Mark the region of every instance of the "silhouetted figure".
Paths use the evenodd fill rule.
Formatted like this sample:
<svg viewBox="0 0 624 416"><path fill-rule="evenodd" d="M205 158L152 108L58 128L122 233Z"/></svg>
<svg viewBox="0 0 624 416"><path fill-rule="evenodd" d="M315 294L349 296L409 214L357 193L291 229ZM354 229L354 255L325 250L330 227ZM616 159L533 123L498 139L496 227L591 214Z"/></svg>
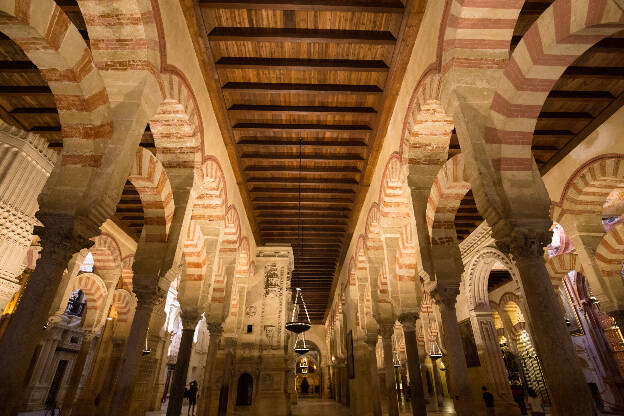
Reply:
<svg viewBox="0 0 624 416"><path fill-rule="evenodd" d="M482 396L486 409L486 414L489 416L495 416L494 400L494 396L488 391L487 387L483 386L482 388L483 392Z"/></svg>
<svg viewBox="0 0 624 416"><path fill-rule="evenodd" d="M301 383L301 393L303 394L307 394L309 391L309 384L306 377L305 377Z"/></svg>
<svg viewBox="0 0 624 416"><path fill-rule="evenodd" d="M588 382L588 386L593 397L595 402L596 407L601 410L604 409L604 402L601 397L597 384L593 382Z"/></svg>
<svg viewBox="0 0 624 416"><path fill-rule="evenodd" d="M511 389L514 400L518 405L520 408L522 416L527 414L527 408L525 402L524 390L522 386L523 385L521 385L516 384L511 386Z"/></svg>
<svg viewBox="0 0 624 416"><path fill-rule="evenodd" d="M528 394L529 396L528 401L531 412L532 415L537 416L544 416L545 414L541 398L538 396L533 388L529 388Z"/></svg>
<svg viewBox="0 0 624 416"><path fill-rule="evenodd" d="M198 385L197 381L193 380L190 384L188 391L189 404L188 413L193 415L195 414L195 410L197 398L198 390Z"/></svg>

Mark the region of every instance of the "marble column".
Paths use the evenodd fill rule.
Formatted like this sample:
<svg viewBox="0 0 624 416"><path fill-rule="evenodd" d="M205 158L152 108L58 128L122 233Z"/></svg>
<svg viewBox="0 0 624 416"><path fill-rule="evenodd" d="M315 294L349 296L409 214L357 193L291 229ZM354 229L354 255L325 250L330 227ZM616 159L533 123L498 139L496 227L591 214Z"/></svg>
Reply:
<svg viewBox="0 0 624 416"><path fill-rule="evenodd" d="M377 365L377 361L376 348L378 340L378 336L376 332L371 334L367 334L365 341L367 345L368 349L370 372L370 393L372 396L373 416L382 416L381 398Z"/></svg>
<svg viewBox="0 0 624 416"><path fill-rule="evenodd" d="M189 363L192 351L194 334L198 319L197 314L185 314L183 310L182 315L182 320L183 326L181 340L177 358L175 371L173 376L173 380L166 416L179 416L181 412L183 400L184 390L185 389Z"/></svg>
<svg viewBox="0 0 624 416"><path fill-rule="evenodd" d="M154 287L140 286L134 286L133 290L137 296L137 305L130 331L126 344L122 361L118 374L117 381L113 395L110 413L119 416L124 416L129 415L134 387L137 378L141 356L147 334L150 318L155 305L159 302L162 295L154 283Z"/></svg>
<svg viewBox="0 0 624 416"><path fill-rule="evenodd" d="M447 374L450 393L452 397L455 411L458 416L470 416L473 412L473 406L468 374L468 370L456 313L456 297L459 291L443 291L437 290L434 296L440 311L441 321L441 330L442 340L446 355L446 359L449 364L447 368Z"/></svg>
<svg viewBox="0 0 624 416"><path fill-rule="evenodd" d="M432 365L432 371L434 380L435 394L434 400L437 402L437 408L443 407L444 399L443 389L441 381L441 377L439 371L437 359L431 359Z"/></svg>
<svg viewBox="0 0 624 416"><path fill-rule="evenodd" d="M31 245L33 228L37 222L35 215L38 209L37 199L58 158L58 153L49 148L45 139L39 135L23 132L0 121L0 310L1 312L21 286L18 279L25 267L25 258Z"/></svg>
<svg viewBox="0 0 624 416"><path fill-rule="evenodd" d="M381 331L384 355L384 362L386 397L388 405L388 412L389 416L398 416L399 414L396 387L394 379L394 371L393 352L392 337L394 330L393 325L381 325Z"/></svg>
<svg viewBox="0 0 624 416"><path fill-rule="evenodd" d="M94 338L95 332L91 331L84 331L81 345L68 382L65 395L62 403L61 414L69 415L77 393L79 385L85 366L86 360L90 350L94 347Z"/></svg>
<svg viewBox="0 0 624 416"><path fill-rule="evenodd" d="M596 414L594 402L581 368L579 359L575 352L574 346L564 322L564 317L545 265L543 248L549 239L549 232L535 235L521 234L514 233L513 238L508 241L510 250L519 272L530 319L531 332L540 360L553 404L554 414L582 416Z"/></svg>
<svg viewBox="0 0 624 416"><path fill-rule="evenodd" d="M35 270L30 277L15 312L9 321L0 343L0 366L5 374L12 376L0 378L0 400L7 415L15 415L22 402L25 389L24 381L35 350L43 334L43 329L48 317L56 291L68 262L73 254L94 243L88 240L99 232L98 228L87 230L86 223L81 231L75 232L73 227L80 227L74 217L57 215L41 217L46 227L41 227L38 231L43 249Z"/></svg>
<svg viewBox="0 0 624 416"><path fill-rule="evenodd" d="M201 392L198 405L198 414L202 416L208 416L210 413L210 400L212 392L211 389L214 378L214 372L219 342L223 331L222 323L213 323L207 323L209 334L209 340L208 351L206 357L206 361L204 369L204 374L203 381L200 387Z"/></svg>
<svg viewBox="0 0 624 416"><path fill-rule="evenodd" d="M424 387L422 383L420 358L419 357L418 345L416 335L416 321L418 317L418 313L404 313L399 316L399 321L402 325L404 334L411 391L411 400L412 414L415 416L426 416L426 403L424 395Z"/></svg>

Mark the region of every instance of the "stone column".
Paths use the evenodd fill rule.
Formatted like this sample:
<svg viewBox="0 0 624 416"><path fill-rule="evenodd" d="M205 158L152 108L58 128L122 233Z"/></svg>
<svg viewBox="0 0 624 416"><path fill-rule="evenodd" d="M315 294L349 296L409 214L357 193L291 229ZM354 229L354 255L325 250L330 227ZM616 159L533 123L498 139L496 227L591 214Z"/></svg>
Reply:
<svg viewBox="0 0 624 416"><path fill-rule="evenodd" d="M201 392L198 407L198 414L202 416L208 416L210 413L210 398L212 393L211 389L214 378L214 370L217 357L218 346L223 330L222 323L208 323L207 325L209 332L209 342L208 351L206 357L206 363L204 369L203 383L200 387Z"/></svg>
<svg viewBox="0 0 624 416"><path fill-rule="evenodd" d="M371 382L370 389L370 393L372 396L373 416L381 416L382 414L381 399L379 381L377 366L376 345L377 347L378 337L377 333L368 333L365 340L368 348L370 371Z"/></svg>
<svg viewBox="0 0 624 416"><path fill-rule="evenodd" d="M46 226L38 229L43 249L35 270L28 281L15 312L9 321L0 343L0 366L5 374L12 376L0 378L0 400L7 414L15 414L22 402L25 389L24 381L35 350L43 334L43 327L47 320L54 296L68 262L73 254L94 243L87 240L99 232L96 226L94 230L86 230L86 223L80 232L74 232L74 227L79 227L78 220L73 217L59 215L42 218Z"/></svg>
<svg viewBox="0 0 624 416"><path fill-rule="evenodd" d="M119 371L116 385L113 396L110 413L119 416L124 416L129 414L134 387L135 382L137 378L142 350L146 339L151 314L154 308L154 305L158 303L162 295L154 282L154 287L140 286L134 286L133 290L137 296L137 305L134 317L126 344L122 361Z"/></svg>
<svg viewBox="0 0 624 416"><path fill-rule="evenodd" d="M412 414L415 416L426 416L426 403L424 395L424 388L422 382L421 369L416 332L416 321L418 317L418 313L404 313L399 316L399 321L402 325L405 339L407 359L410 383L411 395L411 400Z"/></svg>
<svg viewBox="0 0 624 416"><path fill-rule="evenodd" d="M507 242L519 272L530 319L531 332L542 366L553 404L554 413L558 415L570 415L583 416L596 414L594 403L567 328L564 322L564 317L545 265L543 248L549 239L549 232L532 234L515 232Z"/></svg>
<svg viewBox="0 0 624 416"><path fill-rule="evenodd" d="M473 414L473 406L471 392L469 382L467 365L456 314L456 297L459 290L438 290L433 293L440 311L441 321L441 333L447 361L449 365L447 369L447 374L450 393L453 400L455 412L459 416L468 416Z"/></svg>
<svg viewBox="0 0 624 416"><path fill-rule="evenodd" d="M166 415L169 416L179 416L181 412L184 392L188 370L189 363L192 351L194 334L198 319L197 314L189 314L182 311L182 321L183 325L181 341L178 353L169 402Z"/></svg>
<svg viewBox="0 0 624 416"><path fill-rule="evenodd" d="M480 363L486 368L488 376L490 391L495 397L496 407L501 408L505 408L508 413L518 415L520 412L518 407L513 400L507 372L500 349L497 332L489 306L481 306L481 309L470 311L470 318L478 350Z"/></svg>
<svg viewBox="0 0 624 416"><path fill-rule="evenodd" d="M434 400L436 401L438 409L443 406L444 401L443 386L442 388L441 378L438 367L437 363L437 359L431 359L432 365L432 371L434 380L435 394Z"/></svg>
<svg viewBox="0 0 624 416"><path fill-rule="evenodd" d="M381 325L381 331L384 355L385 384L387 399L389 416L399 416L396 387L394 379L393 347L392 342L392 337L394 330L393 325Z"/></svg>
<svg viewBox="0 0 624 416"><path fill-rule="evenodd" d="M79 385L84 369L88 353L93 346L93 342L95 333L92 331L84 331L80 349L73 367L72 372L67 385L65 397L63 398L61 414L69 415L77 393Z"/></svg>

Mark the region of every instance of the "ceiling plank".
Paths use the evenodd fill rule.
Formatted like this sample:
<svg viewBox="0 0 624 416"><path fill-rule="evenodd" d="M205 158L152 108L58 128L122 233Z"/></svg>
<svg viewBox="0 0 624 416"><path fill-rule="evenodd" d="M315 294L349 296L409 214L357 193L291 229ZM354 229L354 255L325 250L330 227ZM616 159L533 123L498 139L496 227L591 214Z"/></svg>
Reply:
<svg viewBox="0 0 624 416"><path fill-rule="evenodd" d="M357 60L335 59L307 59L285 58L234 57L222 57L216 63L216 68L220 70L235 69L274 70L279 70L322 71L344 71L367 72L388 72L389 69L385 62L380 60Z"/></svg>
<svg viewBox="0 0 624 416"><path fill-rule="evenodd" d="M251 82L227 82L222 88L224 92L249 93L277 93L282 94L286 93L295 94L299 93L316 94L324 94L329 92L348 95L378 95L383 93L382 89L375 85L334 84L311 84L289 83L273 83Z"/></svg>
<svg viewBox="0 0 624 416"><path fill-rule="evenodd" d="M309 11L333 11L350 12L383 13L403 13L404 7L400 1L393 1L377 2L361 0L268 0L243 1L200 0L199 5L201 8L212 9L259 9L282 10Z"/></svg>
<svg viewBox="0 0 624 416"><path fill-rule="evenodd" d="M372 131L371 127L366 125L349 125L327 124L291 124L269 123L238 123L233 126L234 131L249 130L268 130L271 132L288 131L292 130L301 131L337 131L344 132L369 133Z"/></svg>
<svg viewBox="0 0 624 416"><path fill-rule="evenodd" d="M230 112L235 112L239 111L244 112L257 112L282 113L308 115L325 115L329 113L352 114L371 114L373 115L377 113L375 109L371 107L351 107L329 106L297 106L275 105L256 105L234 104L227 110Z"/></svg>
<svg viewBox="0 0 624 416"><path fill-rule="evenodd" d="M318 43L342 43L376 45L395 45L396 39L390 31L346 30L318 29L282 28L250 27L214 27L207 36L209 41L214 42L244 41L249 42L295 42Z"/></svg>
<svg viewBox="0 0 624 416"><path fill-rule="evenodd" d="M257 153L241 153L241 159L260 159L264 161L300 160L298 159L307 160L330 161L334 162L339 161L361 161L365 159L359 154L316 154L311 155L305 154L304 155L292 154L264 153Z"/></svg>

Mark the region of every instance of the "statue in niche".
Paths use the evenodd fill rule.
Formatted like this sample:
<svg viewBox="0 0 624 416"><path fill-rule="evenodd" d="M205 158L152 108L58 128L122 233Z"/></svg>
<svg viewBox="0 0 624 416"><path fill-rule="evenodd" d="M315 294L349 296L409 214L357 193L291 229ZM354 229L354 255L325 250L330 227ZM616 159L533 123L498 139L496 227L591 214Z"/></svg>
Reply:
<svg viewBox="0 0 624 416"><path fill-rule="evenodd" d="M265 334L269 345L273 345L273 341L275 329L275 326L271 325L265 325L264 328Z"/></svg>

